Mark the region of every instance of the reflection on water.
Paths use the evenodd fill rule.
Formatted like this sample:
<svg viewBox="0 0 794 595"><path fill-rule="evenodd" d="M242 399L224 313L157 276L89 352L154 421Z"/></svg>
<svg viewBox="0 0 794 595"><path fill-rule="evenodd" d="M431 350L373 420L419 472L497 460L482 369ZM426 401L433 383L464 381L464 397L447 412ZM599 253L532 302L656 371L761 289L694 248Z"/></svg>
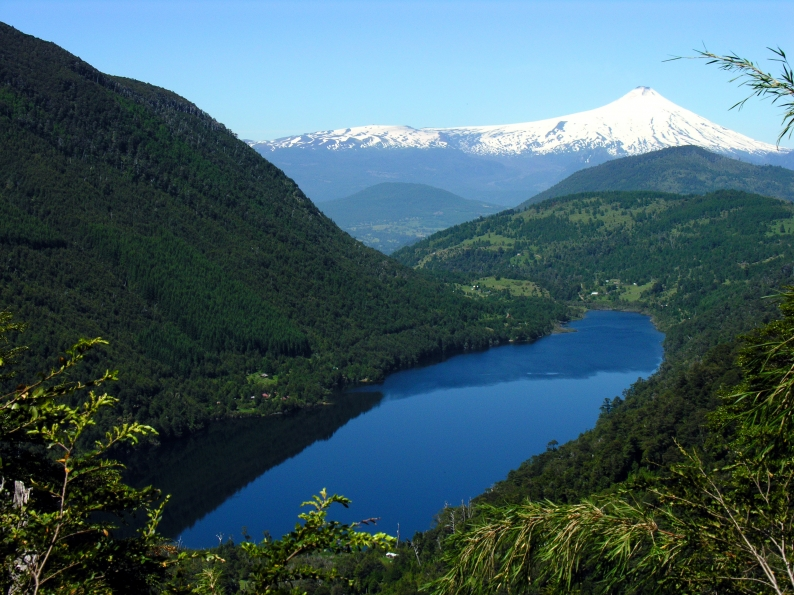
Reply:
<svg viewBox="0 0 794 595"><path fill-rule="evenodd" d="M213 424L206 430L181 440L170 441L155 449L138 449L124 457L130 483L136 486L154 485L172 496L160 526L162 534L174 538L194 522L214 509L239 490L270 469L293 457L315 442L330 439L336 430L354 418L375 406L382 398L382 393L370 392L354 395L339 395L330 405L285 416L228 420Z"/></svg>
<svg viewBox="0 0 794 595"><path fill-rule="evenodd" d="M651 324L647 317L639 314L607 311L590 311L584 319L573 322L568 330L576 331L575 337L568 333L556 334L531 344L512 344L486 351L452 357L441 364L400 372L389 376L381 388L389 400L410 397L435 390L461 387L485 387L520 380L530 376L554 376L562 378L583 379L605 372L623 373L644 372L655 369L661 356L660 340L662 336Z"/></svg>
<svg viewBox="0 0 794 595"><path fill-rule="evenodd" d="M447 502L454 504L479 494L531 456L543 451L549 441L566 442L594 425L603 399L617 396L639 377L648 377L661 363L663 337L644 315L615 312L592 312L570 326L578 332L556 334L531 344L511 345L454 357L442 363L391 375L374 393L358 389L343 397L336 405L280 419L231 420L185 441L167 445L151 453L140 453L133 463L139 485L151 483L174 495L163 523L165 535L179 535L188 547L212 546L220 533L239 539L243 525L256 540L266 530L278 537L293 528L299 504L323 487L352 498L352 508L335 512L335 519L346 522L372 517L382 517L378 529L395 534L399 522L404 537L430 527L434 514Z"/></svg>

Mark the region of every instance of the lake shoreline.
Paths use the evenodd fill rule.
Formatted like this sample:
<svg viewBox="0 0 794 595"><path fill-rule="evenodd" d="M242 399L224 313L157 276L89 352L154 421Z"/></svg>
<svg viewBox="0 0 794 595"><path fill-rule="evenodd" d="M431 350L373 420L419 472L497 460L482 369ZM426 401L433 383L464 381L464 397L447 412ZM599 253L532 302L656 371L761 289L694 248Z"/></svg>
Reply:
<svg viewBox="0 0 794 595"><path fill-rule="evenodd" d="M635 382L656 372L663 359L662 336L646 316L636 313L593 311L571 323L573 332L554 333L531 343L500 345L506 349L461 353L436 365L395 372L382 383L359 386L325 400L333 404L287 415L223 420L201 436L165 446L158 452L159 466L147 475L145 466L154 458L144 453L139 458L140 482L154 483L175 494L164 521L167 535L180 536L187 547L202 547L212 542L216 533L236 535L240 526L247 525L251 534L267 528L275 536L292 529L299 504L323 487L353 499L352 511L341 511L337 520L347 522L370 516L383 516L383 530L393 532L398 521L404 534L427 529L442 504L476 496L531 456L544 450L551 439L563 443L594 426L604 399L616 397Z"/></svg>

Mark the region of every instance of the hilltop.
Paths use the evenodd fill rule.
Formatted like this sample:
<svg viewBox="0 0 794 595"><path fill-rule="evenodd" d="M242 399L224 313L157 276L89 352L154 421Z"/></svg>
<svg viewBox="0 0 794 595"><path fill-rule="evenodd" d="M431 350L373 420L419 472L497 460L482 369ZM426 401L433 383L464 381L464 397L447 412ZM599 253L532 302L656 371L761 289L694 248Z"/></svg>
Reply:
<svg viewBox="0 0 794 595"><path fill-rule="evenodd" d="M519 205L518 210L551 198L585 192L617 190L646 190L682 194L704 194L722 189L733 189L793 201L794 197L794 171L778 166L760 166L724 156L696 146L666 148L641 155L626 157L578 171L559 183Z"/></svg>
<svg viewBox="0 0 794 595"><path fill-rule="evenodd" d="M333 389L354 382L381 379L387 372L453 351L483 347L512 338L529 338L547 333L566 310L539 296L521 301L507 325L488 325L488 319L504 318L504 308L495 301L473 301L353 240L320 212L293 181L193 103L165 89L102 73L59 47L0 24L0 233L0 303L31 325L20 341L32 346L24 373L46 368L46 358L71 345L80 336L103 336L111 345L92 365L121 369L121 382L113 389L121 402L116 415L155 424L165 435L186 433L215 417L287 410L319 402Z"/></svg>
<svg viewBox="0 0 794 595"><path fill-rule="evenodd" d="M441 189L422 184L382 183L363 190L348 197L319 204L320 209L344 230L366 244L387 254L438 231L481 216L493 214L499 211L500 207L477 201L471 201Z"/></svg>

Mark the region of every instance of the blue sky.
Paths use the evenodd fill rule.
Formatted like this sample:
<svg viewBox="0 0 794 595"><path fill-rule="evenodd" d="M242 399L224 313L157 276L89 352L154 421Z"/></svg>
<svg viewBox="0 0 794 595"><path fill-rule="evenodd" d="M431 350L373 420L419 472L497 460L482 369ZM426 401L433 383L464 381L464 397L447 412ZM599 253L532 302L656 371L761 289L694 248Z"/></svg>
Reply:
<svg viewBox="0 0 794 595"><path fill-rule="evenodd" d="M368 124L407 124L415 127L500 124L536 120L598 107L643 84L654 88L669 99L713 121L763 141L776 142L781 111L767 102L752 102L740 112L727 109L746 94L726 74L699 61L663 62L672 55L692 55L692 49L704 46L717 53L737 52L774 71L766 46L779 46L794 53L791 24L794 20L794 2L736 2L608 1L502 2L428 1L424 2L200 1L80 1L2 0L0 20L30 34L56 43L107 73L134 78L171 89L194 102L244 138L267 139L318 130Z"/></svg>

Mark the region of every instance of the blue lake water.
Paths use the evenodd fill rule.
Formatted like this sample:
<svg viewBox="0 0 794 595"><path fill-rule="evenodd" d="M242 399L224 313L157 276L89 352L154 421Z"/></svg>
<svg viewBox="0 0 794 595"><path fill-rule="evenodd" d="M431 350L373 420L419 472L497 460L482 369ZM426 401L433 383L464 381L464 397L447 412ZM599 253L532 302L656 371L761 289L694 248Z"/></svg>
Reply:
<svg viewBox="0 0 794 595"><path fill-rule="evenodd" d="M227 434L214 434L202 441L232 451L224 455L218 471L206 474L177 505L186 510L206 492L222 503L211 500L194 505L200 518L182 515L174 525L183 544L192 547L215 545L221 535L240 541L242 526L257 541L265 530L277 537L293 529L301 503L323 487L352 499L350 510L339 508L331 517L346 522L379 516L378 529L395 535L398 525L403 538L432 526L434 515L447 503L453 506L478 495L528 458L546 449L549 441L567 442L594 425L604 399L618 396L640 377L650 376L661 363L663 335L654 328L648 317L631 313L592 311L569 327L577 332L555 334L531 344L511 345L453 357L437 365L396 373L381 384L340 397L338 426L316 430L318 439L309 436L294 447L286 444L322 417L323 411L290 421L264 421L267 425L229 426ZM232 468L236 457L251 465L277 447L285 448L285 454L254 479L255 467L226 480L224 467ZM195 460L197 454L188 452L172 455L174 470L185 466L178 461ZM246 431L256 438L269 433L275 442L251 447L254 438L243 439Z"/></svg>

